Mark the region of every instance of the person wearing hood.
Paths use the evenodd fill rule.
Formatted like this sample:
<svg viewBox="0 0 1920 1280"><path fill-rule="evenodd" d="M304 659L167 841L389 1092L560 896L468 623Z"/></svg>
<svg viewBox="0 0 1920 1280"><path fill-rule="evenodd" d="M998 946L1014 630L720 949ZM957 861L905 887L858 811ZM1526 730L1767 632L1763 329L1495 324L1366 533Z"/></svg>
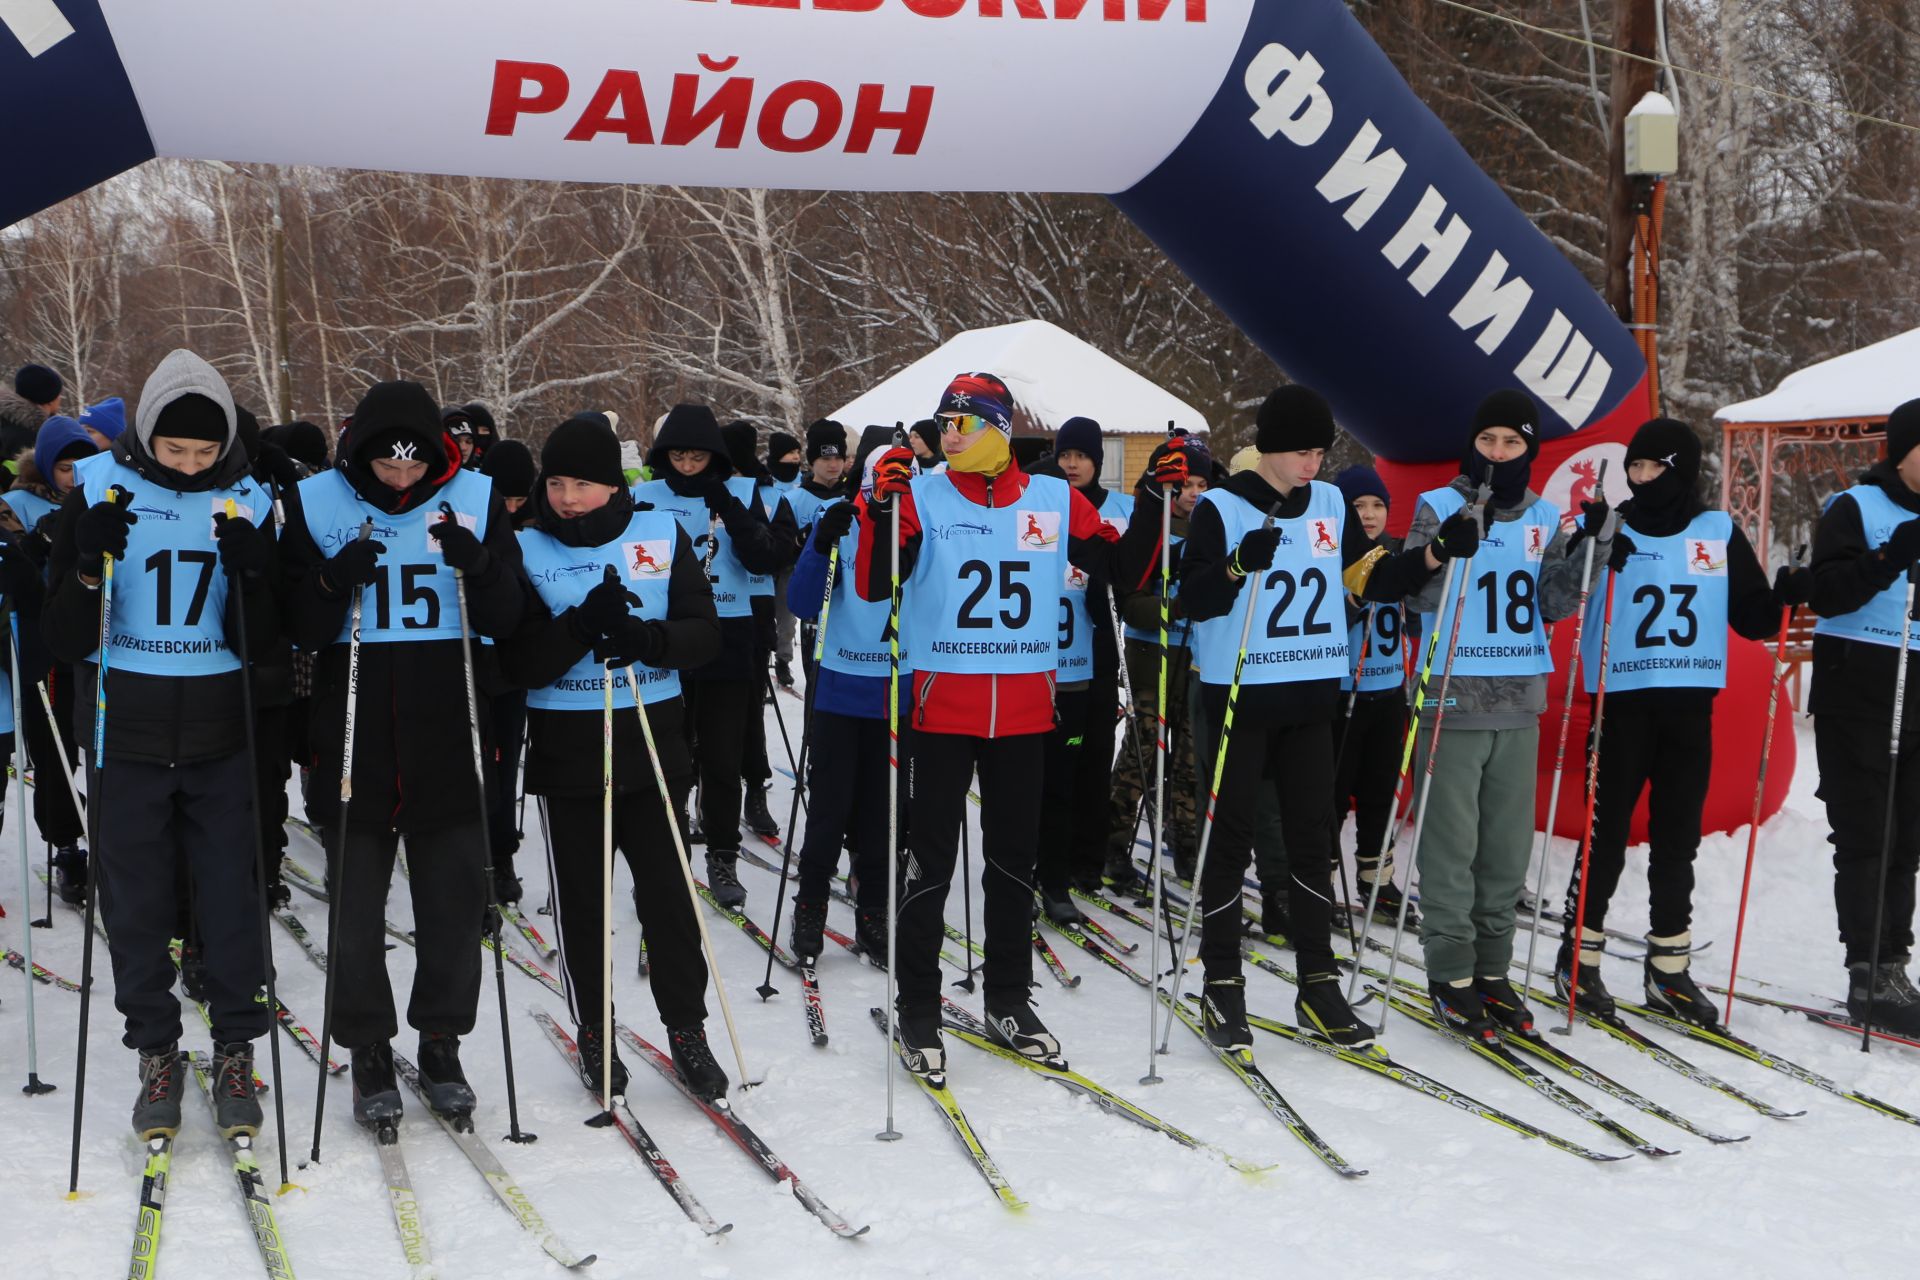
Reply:
<svg viewBox="0 0 1920 1280"><path fill-rule="evenodd" d="M968 787L977 768L981 800L985 946L984 997L989 1034L1012 1051L1040 1060L1059 1059L1060 1043L1031 1007L1034 876L1040 831L1039 779L1056 717L1060 587L1069 561L1096 583L1110 579L1116 533L1062 478L1026 475L1012 453L1013 396L1002 378L971 371L951 380L936 410L947 471L914 476L915 454L906 445L890 448L876 460L873 492L860 509L855 587L865 601L892 598L892 555L900 556L900 632L913 645L914 689L908 757L912 851L900 890L896 940L899 1032L908 1068L926 1076L945 1072L939 1001L944 906L957 865Z"/></svg>
<svg viewBox="0 0 1920 1280"><path fill-rule="evenodd" d="M1073 890L1098 891L1106 855L1105 821L1087 821L1088 815L1103 814L1111 800L1119 657L1109 586L1092 583L1086 573L1069 563L1064 568L1058 607L1059 627L1056 692L1057 724L1047 741L1036 879L1042 912L1056 924L1079 925L1087 919L1073 900ZM1054 438L1051 458L1036 465L1029 473L1060 475L1119 536L1127 531L1134 508L1133 495L1110 492L1099 483L1105 444L1099 422L1075 416L1061 425Z"/></svg>
<svg viewBox="0 0 1920 1280"><path fill-rule="evenodd" d="M1403 895L1394 877L1390 848L1383 866L1382 851L1392 814L1406 727L1405 655L1403 647L1407 634L1403 609L1398 604L1348 603L1349 673L1342 677L1343 698L1334 718L1334 753L1338 763L1334 788L1334 830L1337 843L1349 809L1355 814L1355 878L1352 890L1363 902L1373 900L1376 920L1392 925L1401 919ZM1370 465L1351 465L1334 480L1365 537L1392 552L1400 543L1386 534L1391 495L1383 480ZM1420 917L1410 903L1404 908L1408 928L1418 932Z"/></svg>
<svg viewBox="0 0 1920 1280"><path fill-rule="evenodd" d="M1134 895L1144 887L1134 861L1142 819L1150 832L1157 829L1152 797L1159 735L1160 585L1160 511L1164 492L1171 490L1169 573L1167 716L1169 757L1166 772L1167 815L1163 830L1179 875L1191 880L1197 849L1196 801L1202 791L1195 767L1195 739L1190 727L1191 624L1179 596L1181 558L1193 509L1213 483L1215 466L1204 440L1181 433L1156 446L1134 490L1134 516L1118 543L1114 590L1119 600L1129 678L1134 698L1131 725L1108 810L1102 883L1116 895ZM1131 744L1141 743L1148 756L1142 761Z"/></svg>
<svg viewBox="0 0 1920 1280"><path fill-rule="evenodd" d="M711 408L703 405L677 405L660 424L646 461L655 477L634 487L633 499L674 516L691 539L711 579L723 644L714 659L682 674L688 735L693 745L699 785L699 823L707 849L708 884L722 905L740 907L747 897L737 873L744 787L754 792L764 813L765 756L761 690L766 680L766 653L754 599L767 600L765 617L770 624L772 577L791 560L791 548L778 539L761 505L752 476L736 474L735 461ZM750 743L756 734L761 742L756 776Z"/></svg>
<svg viewBox="0 0 1920 1280"><path fill-rule="evenodd" d="M333 1037L351 1052L356 1116L367 1125L392 1122L402 1111L390 1041L399 1029L385 963L385 902L399 838L406 837L418 948L407 1022L420 1033L418 1065L436 1112L470 1114L475 1101L459 1062L459 1040L474 1027L481 980L481 929L492 917L480 827L483 796L475 780L456 572L462 575L474 645L513 633L530 594L505 509L485 475L461 470L450 455L437 404L419 383L397 380L372 386L355 408L337 467L304 480L288 497L280 545L291 636L316 659L310 721L309 814L331 850L345 850L330 870L336 923L330 961L337 966ZM349 681L349 655L356 603L360 611L351 805L341 843L339 798ZM481 724L483 758L492 749L490 728Z"/></svg>
<svg viewBox="0 0 1920 1280"><path fill-rule="evenodd" d="M475 465L474 441L472 424L464 405L442 409L442 429L452 441L457 455L457 465L463 469Z"/></svg>
<svg viewBox="0 0 1920 1280"><path fill-rule="evenodd" d="M504 440L491 409L484 402L474 401L464 406L463 410L470 426L470 450L467 467L480 468L493 447Z"/></svg>
<svg viewBox="0 0 1920 1280"><path fill-rule="evenodd" d="M809 962L821 953L831 884L843 846L854 855L855 942L882 965L886 952L887 884L887 829L885 797L890 756L887 732L889 651L885 640L892 602L865 600L856 592L850 570L858 551L852 497L840 498L845 435L837 423L816 423L809 431L808 453L815 454L812 477L787 498L791 504L811 495L819 501L807 523L808 535L786 592L788 605L801 621L807 656L824 606L825 628L818 665L808 667L809 735L806 824L801 842L790 946L795 955ZM869 464L891 443L892 429L872 426L863 434L850 476L863 498L872 492ZM903 649L899 706L909 707L911 655Z"/></svg>
<svg viewBox="0 0 1920 1280"><path fill-rule="evenodd" d="M791 500L801 486L802 446L800 441L787 432L775 431L769 434L767 469L772 479L771 494L775 500ZM792 673L796 620L785 604L790 572L789 568L776 575L774 586L774 674L780 688L791 691L795 688ZM792 504L795 523L802 544L812 519L801 517L803 507L811 516L816 503L804 500Z"/></svg>
<svg viewBox="0 0 1920 1280"><path fill-rule="evenodd" d="M1518 905L1531 855L1540 726L1552 662L1544 624L1566 618L1615 557L1615 539L1606 536L1609 508L1603 493L1582 504L1581 537L1595 537L1594 579L1582 582L1584 555L1569 554L1574 542L1557 508L1530 489L1531 465L1539 450L1540 410L1531 395L1508 388L1486 396L1471 420L1459 475L1449 486L1422 494L1404 545L1442 559L1470 561L1458 575L1439 573L1409 602L1419 615L1419 635L1442 637L1434 658L1435 683L1422 706L1413 775L1430 794L1417 851L1423 943L1434 1013L1450 1026L1476 1039L1497 1042L1502 1031L1525 1035L1534 1017L1508 980ZM1439 698L1437 684L1458 613L1460 620L1440 748L1427 766ZM1446 615L1434 617L1448 576L1462 578ZM1491 492L1482 520L1475 517L1476 494L1484 484Z"/></svg>
<svg viewBox="0 0 1920 1280"><path fill-rule="evenodd" d="M1725 512L1708 509L1697 492L1701 447L1691 425L1660 417L1639 426L1626 449L1626 477L1633 496L1621 504L1612 553L1616 615L1608 650L1603 748L1599 760L1584 917L1580 916L1580 866L1576 861L1565 898L1565 927L1555 966L1555 988L1568 994L1576 945L1579 951L1579 1007L1610 1014L1614 1002L1601 977L1607 908L1623 871L1631 817L1644 791L1648 796L1650 925L1642 981L1648 1008L1709 1028L1720 1025L1713 1000L1699 989L1688 972L1694 866L1711 775L1713 709L1726 680L1728 629L1755 641L1777 635L1782 605L1744 534ZM1580 665L1589 695L1598 689L1605 605L1597 591L1588 606Z"/></svg>
<svg viewBox="0 0 1920 1280"><path fill-rule="evenodd" d="M108 452L82 460L55 524L42 629L50 651L78 671L76 734L92 743L96 705L105 709L104 753L92 762L92 792L112 798L98 810L94 864L125 1044L139 1054L140 1085L132 1125L142 1139L178 1131L188 1066L178 1047L182 1029L169 941L180 933L174 887L182 863L190 871L214 1046L212 1097L222 1135L258 1134L262 1112L254 1093L253 1041L268 1032L260 892L241 656L271 647L279 637L278 572L270 530L271 506L251 479L237 438L233 400L224 379L198 355L176 349L159 364L141 392L135 424ZM123 566L114 576L105 691L95 696L101 661L105 558Z"/></svg>
<svg viewBox="0 0 1920 1280"><path fill-rule="evenodd" d="M542 449L540 481L529 503L531 522L518 534L536 602L513 637L499 646L503 673L529 690L527 790L544 798L549 878L569 1008L579 1032L581 1076L597 1095L602 1088L610 1028L604 1022L603 844L606 680L613 681L612 832L633 878L634 901L647 944L650 988L680 1077L695 1094L712 1102L726 1092L727 1081L704 1036L706 971L698 928L671 830L692 786L693 767L685 744L681 672L710 663L720 651L721 631L710 584L687 530L670 513L635 501L624 485L618 441L604 414L581 414L555 427ZM638 686L672 802L663 801L633 699ZM626 1071L614 1053L613 1094L625 1094Z"/></svg>
<svg viewBox="0 0 1920 1280"><path fill-rule="evenodd" d="M13 540L13 548L45 576L60 505L75 488L75 464L100 452L92 436L73 419L56 414L41 426L30 455L22 456L12 486L0 499L21 526ZM37 829L51 850L50 863L56 893L69 904L84 903L88 887L88 856L84 845L85 821L66 785L35 787L32 802ZM72 666L57 660L46 670L22 673L23 685L31 678L46 677L55 720L50 724L36 694L20 712L30 758L51 777L55 761L64 760L69 773L80 764L80 743L70 728L63 729L57 742L53 725L70 726L73 722L74 683Z"/></svg>
<svg viewBox="0 0 1920 1280"><path fill-rule="evenodd" d="M1907 620L1907 672L1897 771L1889 767L1889 721L1899 664L1908 578L1920 555L1920 398L1898 405L1886 421L1886 457L1828 503L1816 526L1809 569L1783 575L1784 600L1804 599L1817 615L1808 709L1814 718L1820 797L1826 806L1835 873L1834 895L1849 980L1847 1006L1853 1017L1864 1018L1871 995L1873 1025L1900 1035L1920 1036L1920 997L1908 974L1914 942L1915 869L1920 867L1920 663L1920 622ZM1890 856L1882 882L1881 862L1890 787L1895 807Z"/></svg>
<svg viewBox="0 0 1920 1280"><path fill-rule="evenodd" d="M1216 1048L1250 1051L1240 947L1241 887L1253 850L1262 798L1277 799L1288 857L1288 911L1300 968L1296 1021L1339 1045L1364 1046L1372 1035L1347 1004L1331 948L1333 845L1326 805L1333 783L1330 720L1349 661L1341 589L1368 600L1395 601L1428 580L1436 563L1423 553L1386 555L1364 536L1338 489L1315 478L1336 434L1327 400L1306 386L1288 385L1271 392L1256 414L1257 465L1206 491L1195 507L1182 560L1181 597L1193 627L1193 649L1208 740L1196 758L1204 776L1211 776L1223 734L1227 734L1211 841L1198 890L1202 914L1203 1028ZM1249 583L1258 579L1260 617L1241 649ZM1237 669L1241 675L1235 721L1228 732L1225 712Z"/></svg>

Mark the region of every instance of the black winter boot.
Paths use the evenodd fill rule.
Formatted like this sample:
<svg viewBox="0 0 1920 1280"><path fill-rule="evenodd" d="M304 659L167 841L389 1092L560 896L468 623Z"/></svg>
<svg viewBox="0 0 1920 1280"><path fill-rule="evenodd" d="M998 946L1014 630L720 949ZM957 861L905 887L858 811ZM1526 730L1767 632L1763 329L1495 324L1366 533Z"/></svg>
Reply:
<svg viewBox="0 0 1920 1280"><path fill-rule="evenodd" d="M687 1028L669 1028L670 1052L675 1068L681 1079L695 1095L710 1103L726 1095L729 1080L712 1053L702 1026L695 1025Z"/></svg>
<svg viewBox="0 0 1920 1280"><path fill-rule="evenodd" d="M84 905L89 885L88 853L74 845L66 845L57 849L51 857L55 891L62 901L72 905Z"/></svg>
<svg viewBox="0 0 1920 1280"><path fill-rule="evenodd" d="M886 917L883 910L860 908L856 910L855 929L855 940L862 954L876 967L885 969L887 962L887 928Z"/></svg>
<svg viewBox="0 0 1920 1280"><path fill-rule="evenodd" d="M1601 962L1604 956L1605 934L1599 931L1583 928L1579 954L1578 996L1574 1002L1576 1009L1605 1019L1616 1016L1616 1003L1601 976ZM1571 939L1563 939L1555 959L1554 982L1556 992L1564 999L1569 998L1574 982L1572 970L1574 947Z"/></svg>
<svg viewBox="0 0 1920 1280"><path fill-rule="evenodd" d="M1480 997L1483 1010L1506 1031L1521 1036L1533 1035L1535 1020L1532 1011L1505 977L1477 977L1473 983L1473 988Z"/></svg>
<svg viewBox="0 0 1920 1280"><path fill-rule="evenodd" d="M926 1016L903 1014L896 1017L896 1033L903 1051L903 1061L909 1071L924 1078L936 1088L945 1088L945 1064L944 1045L940 1032L938 1015Z"/></svg>
<svg viewBox="0 0 1920 1280"><path fill-rule="evenodd" d="M769 790L763 786L748 782L743 789L743 820L748 828L757 835L764 837L777 837L780 833L780 827L769 811L767 799Z"/></svg>
<svg viewBox="0 0 1920 1280"><path fill-rule="evenodd" d="M1875 965L1865 962L1849 964L1848 1012L1854 1019L1869 1020L1874 1028L1900 1036L1920 1037L1920 993L1910 981L1901 961L1894 959ZM1871 1018L1868 1008L1871 993Z"/></svg>
<svg viewBox="0 0 1920 1280"><path fill-rule="evenodd" d="M790 944L793 954L804 962L811 963L817 960L823 949L828 907L824 900L812 901L795 898Z"/></svg>
<svg viewBox="0 0 1920 1280"><path fill-rule="evenodd" d="M1449 1029L1470 1039L1498 1045L1500 1039L1498 1027L1485 1008L1480 993L1470 981L1459 983L1429 983L1430 999L1435 1016Z"/></svg>
<svg viewBox="0 0 1920 1280"><path fill-rule="evenodd" d="M464 1074L459 1057L460 1041L456 1035L423 1032L420 1038L418 1068L422 1083L426 1089L429 1108L438 1115L457 1120L469 1120L476 1104L475 1095Z"/></svg>
<svg viewBox="0 0 1920 1280"><path fill-rule="evenodd" d="M1320 1036L1341 1047L1362 1048L1372 1043L1375 1037L1372 1027L1357 1017L1344 997L1341 974L1329 972L1302 973L1296 1004L1296 1020L1301 1029Z"/></svg>
<svg viewBox="0 0 1920 1280"><path fill-rule="evenodd" d="M1694 983L1688 971L1692 937L1689 931L1667 937L1647 935L1648 951L1644 966L1644 984L1648 1007L1710 1030L1719 1029L1720 1023L1717 1011L1711 999Z"/></svg>
<svg viewBox="0 0 1920 1280"><path fill-rule="evenodd" d="M216 1126L223 1137L230 1138L239 1134L257 1136L263 1123L262 1109L257 1097L254 1076L254 1055L252 1043L243 1041L216 1046L212 1062L212 1088Z"/></svg>
<svg viewBox="0 0 1920 1280"><path fill-rule="evenodd" d="M731 849L709 848L706 860L709 887L715 898L723 907L737 909L745 905L747 894L737 874L738 846Z"/></svg>
<svg viewBox="0 0 1920 1280"><path fill-rule="evenodd" d="M580 1076L589 1090L605 1104L602 1094L606 1064L604 1058L606 1039L602 1026L596 1024L581 1024L577 1029L576 1041L579 1051ZM625 1096L629 1081L629 1075L615 1046L611 1066L613 1097L620 1098Z"/></svg>
<svg viewBox="0 0 1920 1280"><path fill-rule="evenodd" d="M390 1043L380 1043L352 1051L351 1074L355 1118L360 1124L375 1127L396 1123L402 1115L403 1107Z"/></svg>
<svg viewBox="0 0 1920 1280"><path fill-rule="evenodd" d="M181 1123L181 1097L184 1090L184 1074L187 1069L175 1041L155 1051L142 1051L139 1056L139 1071L141 1087L132 1111L132 1124L135 1134L145 1142L161 1136L171 1137L176 1135Z"/></svg>
<svg viewBox="0 0 1920 1280"><path fill-rule="evenodd" d="M1207 980L1204 986L1202 1005L1203 1028L1210 1043L1220 1049L1243 1052L1252 1050L1252 1038L1246 1012L1244 975L1227 978Z"/></svg>
<svg viewBox="0 0 1920 1280"><path fill-rule="evenodd" d="M1018 998L1004 1001L989 997L986 1003L986 1020L991 1038L1025 1057L1064 1067L1060 1043L1039 1018L1027 1000Z"/></svg>

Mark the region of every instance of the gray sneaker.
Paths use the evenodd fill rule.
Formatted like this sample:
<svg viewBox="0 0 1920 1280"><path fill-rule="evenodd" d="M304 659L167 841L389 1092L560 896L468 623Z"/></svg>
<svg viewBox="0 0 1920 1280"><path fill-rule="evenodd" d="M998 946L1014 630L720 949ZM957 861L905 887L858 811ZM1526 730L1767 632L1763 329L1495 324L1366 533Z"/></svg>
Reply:
<svg viewBox="0 0 1920 1280"><path fill-rule="evenodd" d="M213 1061L212 1091L216 1126L224 1139L240 1135L257 1136L263 1123L262 1109L257 1098L254 1077L254 1056L252 1043L243 1041L216 1046Z"/></svg>
<svg viewBox="0 0 1920 1280"><path fill-rule="evenodd" d="M143 1142L162 1136L174 1137L181 1125L181 1103L186 1065L175 1041L153 1052L142 1051L139 1058L141 1088L132 1111L132 1128Z"/></svg>

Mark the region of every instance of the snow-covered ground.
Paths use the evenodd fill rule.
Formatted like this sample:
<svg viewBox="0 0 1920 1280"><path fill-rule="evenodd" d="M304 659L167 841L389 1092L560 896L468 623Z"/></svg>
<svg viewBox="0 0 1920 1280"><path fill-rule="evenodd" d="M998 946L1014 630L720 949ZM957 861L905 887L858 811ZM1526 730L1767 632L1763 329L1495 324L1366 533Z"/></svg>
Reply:
<svg viewBox="0 0 1920 1280"><path fill-rule="evenodd" d="M1682 1154L1599 1166L1568 1156L1312 1052L1262 1035L1259 1060L1289 1099L1367 1178L1342 1181L1318 1162L1183 1028L1175 1027L1161 1086L1141 1087L1148 1014L1143 990L1077 952L1062 951L1083 985L1069 992L1043 977L1037 1004L1079 1069L1199 1137L1273 1169L1257 1179L1105 1114L1026 1072L949 1041L954 1090L1029 1210L1013 1216L992 1197L930 1104L902 1077L894 1106L904 1141L883 1145L885 1048L865 1012L883 1001L884 975L837 951L822 962L831 1044L808 1044L796 980L776 968L772 1001L755 996L765 953L709 916L751 1067L766 1083L737 1097L739 1111L832 1207L873 1231L855 1243L834 1238L653 1073L635 1062L632 1107L706 1206L735 1230L716 1242L693 1228L614 1133L582 1125L593 1108L524 1010L565 1010L545 989L510 969L507 980L522 1122L541 1136L535 1146L509 1146L492 974L465 1058L483 1102L478 1128L566 1241L599 1254L598 1277L1101 1276L1312 1274L1324 1266L1355 1277L1583 1270L1638 1277L1902 1275L1911 1264L1912 1163L1920 1132L1708 1046L1654 1033L1690 1060L1803 1118L1770 1121L1583 1027L1569 1046L1598 1067L1707 1126L1753 1139L1718 1148L1576 1086L1645 1137ZM25 1027L22 981L7 971L0 1010L0 1235L3 1276L96 1278L124 1274L142 1158L124 1123L135 1081L100 952L102 999L94 1006L81 1201L65 1199L77 996L39 986L40 1070L61 1092L23 1098ZM1813 794L1810 730L1802 723L1804 768L1784 812L1764 828L1744 971L1812 994L1841 991L1823 813ZM373 1146L353 1126L343 1080L330 1097L323 1163L292 1174L301 1189L274 1200L284 1237L302 1277L404 1277ZM557 1276L436 1126L413 1106L402 1138L441 1276ZM160 1274L255 1273L260 1265L209 1116L191 1097L166 1205ZM1799 1062L1895 1104L1920 1112L1920 1055L1896 1047L1861 1056L1852 1040L1790 1015L1743 1005L1734 1027ZM1605 1151L1618 1144L1411 1022L1395 1018L1387 1044L1405 1062L1556 1133ZM1726 974L1745 835L1710 837L1702 852L1695 932L1714 942L1698 967L1716 981ZM282 999L318 1030L323 977L275 926ZM286 1045L288 1144L303 1157L310 1140L314 1067ZM78 918L62 908L34 940L39 961L77 980L82 936ZM618 994L625 1017L651 1039L659 1022L632 965L632 917L624 915ZM1645 868L1632 861L1610 922L1628 930L1645 925ZM1290 1020L1292 989L1259 972L1249 974L1252 1010ZM546 897L536 813L530 805L522 870L530 909ZM776 886L766 873L743 867L752 915L770 925ZM5 945L17 948L21 911L7 870ZM388 955L402 1007L413 958L402 946ZM1623 992L1638 982L1627 961L1609 961L1609 978ZM325 911L296 892L293 905L317 934ZM722 1064L735 1071L715 1007L710 1029ZM1572 850L1562 841L1548 881L1557 894ZM397 883L390 915L411 920L406 884ZM320 855L298 836L292 850L315 867ZM787 782L776 778L776 814L785 819ZM203 1027L189 1014L189 1043L204 1046ZM834 906L833 925L851 932L845 907ZM276 1182L271 1138L260 1154ZM11 869L14 831L0 833Z"/></svg>

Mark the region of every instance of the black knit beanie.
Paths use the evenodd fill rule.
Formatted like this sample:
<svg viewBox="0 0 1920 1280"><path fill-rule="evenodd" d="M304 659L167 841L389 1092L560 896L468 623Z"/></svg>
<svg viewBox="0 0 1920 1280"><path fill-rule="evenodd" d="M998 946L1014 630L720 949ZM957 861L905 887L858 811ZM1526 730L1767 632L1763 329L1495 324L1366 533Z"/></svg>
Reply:
<svg viewBox="0 0 1920 1280"><path fill-rule="evenodd" d="M596 414L579 414L563 422L550 433L541 454L541 471L544 476L573 478L614 487L624 487L625 479L621 464L619 441L604 416Z"/></svg>
<svg viewBox="0 0 1920 1280"><path fill-rule="evenodd" d="M63 382L57 373L48 367L37 364L28 364L19 369L14 378L14 389L23 399L37 406L49 405L61 396L63 389Z"/></svg>
<svg viewBox="0 0 1920 1280"><path fill-rule="evenodd" d="M208 397L196 394L187 394L170 401L158 414L151 435L224 444L228 442L228 423L224 409Z"/></svg>
<svg viewBox="0 0 1920 1280"><path fill-rule="evenodd" d="M1532 397L1518 389L1501 389L1487 396L1476 409L1462 458L1461 473L1477 484L1484 482L1492 486L1492 500L1496 508L1509 509L1523 499L1529 485L1531 464L1540 448L1540 413ZM1526 452L1520 457L1496 464L1479 452L1476 442L1480 433L1491 427L1505 427L1515 431L1524 439Z"/></svg>
<svg viewBox="0 0 1920 1280"><path fill-rule="evenodd" d="M495 492L503 497L528 497L531 493L536 474L536 464L530 451L524 443L516 440L501 440L488 450L479 470L491 478Z"/></svg>
<svg viewBox="0 0 1920 1280"><path fill-rule="evenodd" d="M846 428L841 424L828 418L814 421L807 429L805 453L806 461L810 464L823 458L845 458L847 451Z"/></svg>
<svg viewBox="0 0 1920 1280"><path fill-rule="evenodd" d="M1920 399L1912 399L1896 407L1888 417L1886 426L1887 460L1897 466L1911 450L1920 445Z"/></svg>
<svg viewBox="0 0 1920 1280"><path fill-rule="evenodd" d="M1335 425L1329 404L1319 393L1303 385L1289 384L1273 391L1261 405L1257 417L1256 449L1263 454L1279 453L1331 448L1335 438Z"/></svg>
<svg viewBox="0 0 1920 1280"><path fill-rule="evenodd" d="M1092 461L1097 474L1104 462L1104 441L1102 429L1099 423L1091 418L1076 416L1063 423L1056 434L1052 450L1056 456L1070 450L1080 451Z"/></svg>

